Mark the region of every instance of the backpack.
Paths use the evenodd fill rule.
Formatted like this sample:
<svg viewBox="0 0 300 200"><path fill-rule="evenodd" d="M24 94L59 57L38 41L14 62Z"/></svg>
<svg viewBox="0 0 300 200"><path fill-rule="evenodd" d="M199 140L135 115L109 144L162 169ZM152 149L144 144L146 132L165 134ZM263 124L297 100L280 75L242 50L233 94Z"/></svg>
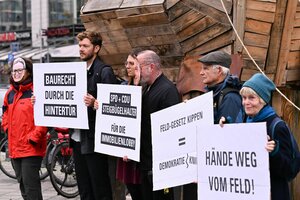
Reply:
<svg viewBox="0 0 300 200"><path fill-rule="evenodd" d="M222 116L218 116L219 111L219 107L221 104L225 96L229 93L234 93L239 95L237 96L240 96L239 93L240 90L238 88L226 87L223 89L222 89L218 95L218 96L214 102L214 115L215 123L219 123L218 118ZM237 115L234 119L230 116L223 116L226 117L226 122L224 123L230 123L237 122L238 116L239 118L240 113L242 113L243 112L239 111ZM242 105L240 105L240 110L243 110L242 109Z"/></svg>
<svg viewBox="0 0 300 200"><path fill-rule="evenodd" d="M239 92L240 90L236 88L229 87L225 87L225 88L221 90L217 101L216 103L216 107L218 111L219 106L222 102L223 98L229 93L233 92L239 94Z"/></svg>
<svg viewBox="0 0 300 200"><path fill-rule="evenodd" d="M297 142L293 134L289 128L290 127L286 126L288 129L290 137L291 147L291 155L292 161L290 167L290 174L288 178L288 181L290 181L296 177L300 169L300 154ZM271 123L270 127L269 128L271 135L271 136L273 139L277 136L275 136L275 131L274 131L277 124L281 122L285 123L281 118L277 117L275 117Z"/></svg>
<svg viewBox="0 0 300 200"><path fill-rule="evenodd" d="M102 70L107 67L111 67L110 66L105 64L101 62L101 64L99 70L97 74L98 78L100 76L101 79ZM118 76L114 74L116 79L116 82L113 84L120 84L124 82L125 80Z"/></svg>

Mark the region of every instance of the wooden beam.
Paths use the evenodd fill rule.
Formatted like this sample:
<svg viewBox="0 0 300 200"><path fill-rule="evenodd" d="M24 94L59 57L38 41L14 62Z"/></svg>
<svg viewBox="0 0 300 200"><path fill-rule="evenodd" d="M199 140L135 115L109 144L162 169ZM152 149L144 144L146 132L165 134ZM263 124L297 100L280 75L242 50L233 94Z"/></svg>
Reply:
<svg viewBox="0 0 300 200"><path fill-rule="evenodd" d="M248 9L247 7L246 12L246 18L261 21L272 23L274 22L275 14L274 12L267 12L258 10Z"/></svg>
<svg viewBox="0 0 300 200"><path fill-rule="evenodd" d="M252 69L258 70L256 66L250 58L244 56L243 59L243 68ZM265 65L265 60L255 60L256 64L262 69L264 69Z"/></svg>
<svg viewBox="0 0 300 200"><path fill-rule="evenodd" d="M118 18L118 19L120 23L123 27L132 27L149 26L162 24L166 24L169 23L168 17L166 13L164 12L156 12L158 13L154 13L138 15L123 17Z"/></svg>
<svg viewBox="0 0 300 200"><path fill-rule="evenodd" d="M187 6L180 1L177 3L172 7L168 10L169 21L172 21L189 11L191 10L191 8Z"/></svg>
<svg viewBox="0 0 300 200"><path fill-rule="evenodd" d="M194 10L190 10L190 11L182 15L173 21L171 23L173 30L177 33L181 31L190 26L190 25L203 18L205 15Z"/></svg>
<svg viewBox="0 0 300 200"><path fill-rule="evenodd" d="M300 40L300 27L294 27L292 34L292 38L290 39L295 40Z"/></svg>
<svg viewBox="0 0 300 200"><path fill-rule="evenodd" d="M181 31L178 33L177 34L179 41L181 42L199 33L200 32L204 31L204 30L209 28L217 23L215 20L210 17L207 16L195 22L185 29Z"/></svg>
<svg viewBox="0 0 300 200"><path fill-rule="evenodd" d="M271 23L263 22L255 20L250 19L246 19L245 24L245 31L253 32L255 33L267 35L270 35L271 30L272 26L272 24Z"/></svg>
<svg viewBox="0 0 300 200"><path fill-rule="evenodd" d="M151 6L147 6L139 7L126 8L115 10L116 14L118 18L125 17L127 17L137 15L153 13L158 12L164 12L165 10L163 6L164 5L149 5Z"/></svg>
<svg viewBox="0 0 300 200"><path fill-rule="evenodd" d="M291 43L290 51L299 51L300 49L300 40L292 40Z"/></svg>
<svg viewBox="0 0 300 200"><path fill-rule="evenodd" d="M278 0L277 2L274 22L272 26L270 37L270 42L268 52L268 56L266 60L266 72L275 73L278 63L281 41L282 38L284 25L285 15L288 0ZM282 70L281 72L277 72L280 73L284 73Z"/></svg>
<svg viewBox="0 0 300 200"><path fill-rule="evenodd" d="M87 1L82 10L83 13L87 13L100 11L109 10L118 9L121 5L123 1L124 0L116 0L112 1L102 0L91 0Z"/></svg>
<svg viewBox="0 0 300 200"><path fill-rule="evenodd" d="M298 51L289 52L288 59L287 69L300 69L300 50ZM298 80L300 79L299 77Z"/></svg>
<svg viewBox="0 0 300 200"><path fill-rule="evenodd" d="M221 3L219 0L218 1L206 0L197 0L205 4L218 10L222 12L225 12ZM223 0L223 1L225 8L229 14L231 14L232 8L232 0Z"/></svg>
<svg viewBox="0 0 300 200"><path fill-rule="evenodd" d="M266 35L263 35L254 33L246 32L244 38L244 44L247 45L259 47L268 48L269 44L269 42L270 36Z"/></svg>
<svg viewBox="0 0 300 200"><path fill-rule="evenodd" d="M172 34L168 35L148 36L146 38L146 36L135 38L129 38L129 41L132 46L133 47L144 46L161 45L174 44L177 39L176 35Z"/></svg>
<svg viewBox="0 0 300 200"><path fill-rule="evenodd" d="M225 46L227 46L233 43L232 39L233 37L232 35L234 34L232 30L226 32L203 44L189 52L186 53L189 55L194 56L199 55L203 55L207 53L221 48Z"/></svg>
<svg viewBox="0 0 300 200"><path fill-rule="evenodd" d="M276 10L276 6L275 2L267 2L261 1L247 0L247 9L259 10L262 11L271 12L275 12Z"/></svg>
<svg viewBox="0 0 300 200"><path fill-rule="evenodd" d="M295 81L299 81L300 73L300 69L294 69L292 70L287 70L286 73L286 81L288 82Z"/></svg>
<svg viewBox="0 0 300 200"><path fill-rule="evenodd" d="M236 28L238 36L239 36L242 41L243 41L245 29L245 16L246 4L246 0L237 0L235 1L234 1L233 20L234 27ZM236 33L235 32L233 36L235 40L233 51L234 54L239 53L241 53L243 49L243 47L241 43L238 39L236 35Z"/></svg>
<svg viewBox="0 0 300 200"><path fill-rule="evenodd" d="M101 53L103 56L106 51L107 53L112 55L122 53L126 53L131 51L131 46L129 42L129 41L125 40L127 41L110 42L103 41L102 49L105 49L105 52L101 52Z"/></svg>
<svg viewBox="0 0 300 200"><path fill-rule="evenodd" d="M169 9L179 2L181 0L167 0L169 1L165 1L165 6L167 10Z"/></svg>
<svg viewBox="0 0 300 200"><path fill-rule="evenodd" d="M251 46L246 45L246 47L248 50L251 56L256 60L261 60L265 61L267 56L267 53L268 49L266 48ZM244 57L248 57L248 54L247 56L246 51L243 51L243 53Z"/></svg>
<svg viewBox="0 0 300 200"><path fill-rule="evenodd" d="M259 71L252 69L245 69L243 68L242 76L241 77L241 81L246 81L250 79L255 73L259 73ZM274 74L265 74L267 75L269 79L273 81L274 79Z"/></svg>
<svg viewBox="0 0 300 200"><path fill-rule="evenodd" d="M182 51L185 53L190 51L198 47L202 44L204 44L204 43L214 39L216 37L226 32L231 29L231 26L226 26L221 24L217 24L209 28L186 40L181 43L182 47Z"/></svg>
<svg viewBox="0 0 300 200"><path fill-rule="evenodd" d="M225 13L218 10L212 7L206 5L206 4L199 2L201 1L195 0L182 0L180 1L186 5L186 6L190 7L190 8L202 13L211 17L217 21L221 23L228 24L229 24L227 17Z"/></svg>
<svg viewBox="0 0 300 200"><path fill-rule="evenodd" d="M125 31L129 39L137 38L142 37L156 36L163 35L169 35L174 34L174 32L172 28L169 24L164 24L160 25L150 26L145 26L130 28L126 28Z"/></svg>
<svg viewBox="0 0 300 200"><path fill-rule="evenodd" d="M281 73L285 71L287 64L290 49L292 33L293 29L296 10L298 2L296 1L290 0L288 2L286 11L284 27L282 37L280 48L278 63L277 70L275 77L275 83L277 86L281 86L285 85L286 82L285 77L285 73Z"/></svg>
<svg viewBox="0 0 300 200"><path fill-rule="evenodd" d="M122 0L122 3L121 8L136 7L143 6L141 7L146 6L161 4L161 5L166 1L164 0ZM113 2L116 0L107 1L109 0L104 0L102 1L109 2ZM95 1L100 1L98 0L97 0Z"/></svg>

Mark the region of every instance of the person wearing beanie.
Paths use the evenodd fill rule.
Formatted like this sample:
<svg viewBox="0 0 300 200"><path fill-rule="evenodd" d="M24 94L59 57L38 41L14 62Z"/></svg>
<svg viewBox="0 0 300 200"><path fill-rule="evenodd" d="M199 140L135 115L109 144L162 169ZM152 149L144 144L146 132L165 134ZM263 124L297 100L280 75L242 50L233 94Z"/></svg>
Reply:
<svg viewBox="0 0 300 200"><path fill-rule="evenodd" d="M19 183L21 194L24 199L33 200L43 200L39 172L41 165L42 159L45 155L47 143L46 136L48 131L47 127L35 126L34 121L33 106L31 102L31 98L33 91L33 85L32 62L25 58L16 58L12 63L10 81L11 85L4 97L3 110L2 127L4 131L8 136L8 141L9 155L12 161L17 179Z"/></svg>
<svg viewBox="0 0 300 200"><path fill-rule="evenodd" d="M244 122L249 123L266 122L268 136L269 140L266 145L266 149L269 153L269 162L271 185L271 200L290 200L289 188L288 183L288 179L290 172L290 165L292 158L290 152L292 152L291 142L289 130L286 124L282 121L275 126L274 130L274 134L275 138L271 138L272 132L272 123L275 118L279 118L274 109L270 105L272 93L276 88L273 82L267 77L261 73L257 73L252 76L249 80L244 83L240 92L242 99L243 108L246 115L244 118ZM225 121L225 118L223 118L219 121L222 125L222 120Z"/></svg>
<svg viewBox="0 0 300 200"><path fill-rule="evenodd" d="M275 90L275 86L273 82L268 78L264 75L260 73L256 73L258 74L255 74L247 81L243 84L243 87L247 87L251 88L263 99L265 103L269 103L271 99L271 93Z"/></svg>

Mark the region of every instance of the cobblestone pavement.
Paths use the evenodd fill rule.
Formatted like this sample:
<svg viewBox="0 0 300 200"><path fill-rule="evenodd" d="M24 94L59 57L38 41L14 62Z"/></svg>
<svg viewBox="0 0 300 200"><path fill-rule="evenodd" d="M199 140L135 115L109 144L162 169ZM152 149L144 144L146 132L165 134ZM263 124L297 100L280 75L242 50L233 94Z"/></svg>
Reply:
<svg viewBox="0 0 300 200"><path fill-rule="evenodd" d="M1 171L0 172L0 200L22 200L22 198L19 189L19 185L16 180L12 179L8 177ZM57 193L53 187L52 185L49 177L48 177L44 180L42 180L42 184L43 198L45 200L63 200L67 199L67 198L57 195ZM75 197L77 198L72 198L68 200L80 200L80 197ZM131 200L129 194L126 198L126 200Z"/></svg>
<svg viewBox="0 0 300 200"><path fill-rule="evenodd" d="M1 171L0 172L0 200L20 200L24 199L21 196L19 189L19 185L16 180L12 179L8 177ZM59 196L55 190L52 185L49 177L48 177L44 180L42 180L42 184L43 198L45 200L62 200L67 198L60 196ZM69 200L78 200L81 198L77 197Z"/></svg>

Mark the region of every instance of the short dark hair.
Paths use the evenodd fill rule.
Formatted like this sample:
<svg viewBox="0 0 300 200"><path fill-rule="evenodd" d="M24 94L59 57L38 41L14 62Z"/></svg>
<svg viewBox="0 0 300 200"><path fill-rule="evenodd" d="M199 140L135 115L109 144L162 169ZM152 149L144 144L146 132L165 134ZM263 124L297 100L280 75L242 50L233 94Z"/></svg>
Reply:
<svg viewBox="0 0 300 200"><path fill-rule="evenodd" d="M77 40L80 41L81 41L86 38L90 40L93 45L99 45L101 48L102 44L102 38L100 32L90 31L86 31L79 33L77 36Z"/></svg>

